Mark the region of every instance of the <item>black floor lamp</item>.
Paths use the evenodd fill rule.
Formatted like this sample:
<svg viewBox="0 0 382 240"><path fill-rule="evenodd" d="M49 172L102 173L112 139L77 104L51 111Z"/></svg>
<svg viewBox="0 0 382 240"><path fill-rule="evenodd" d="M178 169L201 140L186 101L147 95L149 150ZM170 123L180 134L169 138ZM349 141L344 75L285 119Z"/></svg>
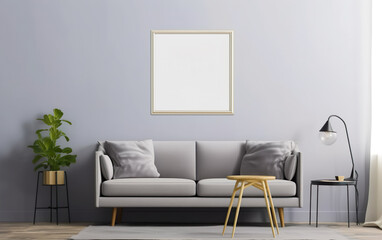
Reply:
<svg viewBox="0 0 382 240"><path fill-rule="evenodd" d="M344 120L340 117L336 115L330 115L328 119L324 125L320 130L320 138L323 143L327 145L331 145L332 144L336 141L337 137L337 133L333 130L329 122L330 118L335 117L341 120L343 123L345 127L347 138L350 153L352 164L352 168L351 172L350 177L345 179L345 180L350 181L357 181L358 179L358 174L354 166L354 161L348 133L347 126Z"/></svg>

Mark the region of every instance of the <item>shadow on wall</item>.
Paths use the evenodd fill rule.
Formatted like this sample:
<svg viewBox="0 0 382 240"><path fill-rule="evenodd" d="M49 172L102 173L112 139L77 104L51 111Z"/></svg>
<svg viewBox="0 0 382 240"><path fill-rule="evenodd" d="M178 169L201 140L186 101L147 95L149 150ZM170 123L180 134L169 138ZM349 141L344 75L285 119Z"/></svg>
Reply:
<svg viewBox="0 0 382 240"><path fill-rule="evenodd" d="M36 180L37 174L33 171L34 167L32 163L32 160L34 156L33 151L26 147L34 142L34 132L39 126L37 121L32 120L29 122L24 124L22 128L23 130L23 138L13 143L13 147L8 150L4 155L0 156L1 167L0 170L0 187L2 195L1 200L0 211L2 212L0 220L6 220L13 221L29 219L30 215L29 210L33 209L34 205L34 196L36 184Z"/></svg>

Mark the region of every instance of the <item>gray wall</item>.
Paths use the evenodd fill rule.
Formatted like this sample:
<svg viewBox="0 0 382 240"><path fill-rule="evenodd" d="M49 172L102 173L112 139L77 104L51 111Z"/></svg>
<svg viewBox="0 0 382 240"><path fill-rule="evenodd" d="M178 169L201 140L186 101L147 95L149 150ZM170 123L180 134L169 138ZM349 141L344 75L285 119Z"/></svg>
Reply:
<svg viewBox="0 0 382 240"><path fill-rule="evenodd" d="M338 132L338 141L330 147L321 144L318 138L318 131L330 114L338 114L347 121L357 169L360 175L361 214L363 218L367 199L369 137L370 133L370 1L328 0L269 0L265 1L247 0L188 0L82 1L1 1L0 6L0 221L28 221L32 220L36 177L31 160L34 154L25 147L35 139L34 131L41 126L35 119L57 107L63 110L66 118L73 122L73 126L63 128L71 138L70 144L78 156L78 162L69 169L69 178L73 221L108 221L110 209L95 209L93 198L94 165L93 158L97 140L151 139L158 140L278 140L293 139L299 144L304 159L304 207L300 209L287 209L286 221L308 221L309 183L311 179L348 175L350 171L350 161L343 124L333 118L332 125ZM231 116L150 116L150 33L150 29L234 29L234 102L235 114ZM165 212L165 221L176 221L188 218L198 221L222 221L226 209L143 209L131 209L128 220L155 221ZM321 190L321 221L346 221L345 189L327 188ZM242 220L253 221L258 215L253 209L241 214ZM39 219L48 217L45 211Z"/></svg>

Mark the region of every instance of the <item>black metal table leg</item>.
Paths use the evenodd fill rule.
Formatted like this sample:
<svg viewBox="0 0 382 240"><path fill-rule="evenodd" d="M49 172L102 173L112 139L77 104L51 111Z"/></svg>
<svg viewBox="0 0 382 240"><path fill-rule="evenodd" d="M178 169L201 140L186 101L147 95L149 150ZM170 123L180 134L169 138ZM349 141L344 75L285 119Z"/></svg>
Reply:
<svg viewBox="0 0 382 240"><path fill-rule="evenodd" d="M52 185L50 185L50 221L52 224L52 216L53 212L52 214L53 209L52 196Z"/></svg>
<svg viewBox="0 0 382 240"><path fill-rule="evenodd" d="M310 185L310 200L309 215L309 225L311 225L311 212L312 198L312 182Z"/></svg>
<svg viewBox="0 0 382 240"><path fill-rule="evenodd" d="M318 213L319 199L319 185L316 186L317 190L317 195L316 210L316 227L318 227Z"/></svg>
<svg viewBox="0 0 382 240"><path fill-rule="evenodd" d="M347 204L348 218L348 227L350 227L350 220L349 205L349 185L346 185L347 189Z"/></svg>
<svg viewBox="0 0 382 240"><path fill-rule="evenodd" d="M57 176L57 172L55 172L55 181L56 185L55 183L56 187L56 224L58 225L59 212L58 209L59 211L58 202L58 187Z"/></svg>
<svg viewBox="0 0 382 240"><path fill-rule="evenodd" d="M69 205L70 207L69 200L68 185L67 178L67 174L65 171L65 177L66 191L67 201L68 217L69 223L71 222L70 215L70 210Z"/></svg>
<svg viewBox="0 0 382 240"><path fill-rule="evenodd" d="M355 189L356 205L356 217L357 225L359 225L358 213L359 201L359 194L357 186L357 183L354 185Z"/></svg>
<svg viewBox="0 0 382 240"><path fill-rule="evenodd" d="M38 191L39 181L39 177L41 172L39 170L38 175L37 182L36 191L35 202L34 213L33 224L35 224L36 213L37 205Z"/></svg>

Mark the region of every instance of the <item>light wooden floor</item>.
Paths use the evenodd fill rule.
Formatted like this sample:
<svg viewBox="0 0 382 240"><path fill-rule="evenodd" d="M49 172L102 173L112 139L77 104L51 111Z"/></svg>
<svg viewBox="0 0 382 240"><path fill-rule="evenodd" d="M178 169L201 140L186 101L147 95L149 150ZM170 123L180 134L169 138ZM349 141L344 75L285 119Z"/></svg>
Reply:
<svg viewBox="0 0 382 240"><path fill-rule="evenodd" d="M34 225L30 223L0 223L0 239L17 239L21 240L26 239L50 239L54 240L59 239L67 239L81 231L84 228L92 224L87 223L81 223L63 224L57 225L49 223L38 223ZM341 234L348 237L352 239L367 240L382 240L382 230L378 228L366 227L352 225L349 229L345 223L320 223L320 226L326 226L334 229ZM302 225L300 224L286 224L289 225Z"/></svg>
<svg viewBox="0 0 382 240"><path fill-rule="evenodd" d="M58 225L50 223L37 223L34 225L31 223L0 223L0 239L17 239L21 240L26 239L50 239L54 240L59 239L67 239L81 231L84 228L90 225L85 223L60 224Z"/></svg>

